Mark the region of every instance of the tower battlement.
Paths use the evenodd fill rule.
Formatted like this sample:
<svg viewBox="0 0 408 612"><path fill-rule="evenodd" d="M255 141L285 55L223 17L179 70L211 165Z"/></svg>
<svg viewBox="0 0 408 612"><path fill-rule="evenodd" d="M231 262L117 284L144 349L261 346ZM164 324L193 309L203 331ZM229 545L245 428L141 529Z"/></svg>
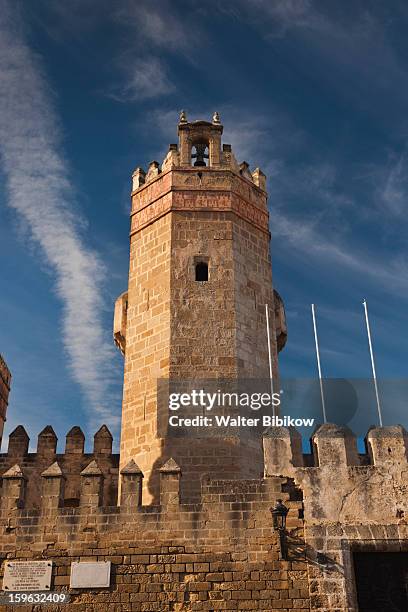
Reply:
<svg viewBox="0 0 408 612"><path fill-rule="evenodd" d="M213 121L209 122L200 120L188 122L185 113L181 112L178 128L179 144L170 144L168 152L161 165L156 161L150 162L147 172L142 167L137 167L132 176L132 188L133 194L145 185L153 181L170 170L181 168L185 170L190 169L192 175L199 172L201 181L206 181L206 173L216 170L229 170L253 184L262 192L266 193L266 175L257 167L251 173L249 165L246 161L238 163L230 144L221 144L221 138L223 130L218 114L214 112ZM193 175L190 179L192 184L194 180ZM211 186L210 180L207 186Z"/></svg>

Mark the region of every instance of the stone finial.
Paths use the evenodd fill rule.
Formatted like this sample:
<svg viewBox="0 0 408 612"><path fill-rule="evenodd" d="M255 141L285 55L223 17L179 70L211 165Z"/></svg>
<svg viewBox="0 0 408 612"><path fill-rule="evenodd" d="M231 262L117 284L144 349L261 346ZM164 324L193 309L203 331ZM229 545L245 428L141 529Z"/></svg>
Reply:
<svg viewBox="0 0 408 612"><path fill-rule="evenodd" d="M248 180L250 180L252 182L253 182L253 178L251 173L249 169L249 164L245 161L243 161L239 166L239 171L241 175L242 176Z"/></svg>
<svg viewBox="0 0 408 612"><path fill-rule="evenodd" d="M160 473L176 474L179 473L181 474L181 469L178 465L173 458L171 458L159 469Z"/></svg>
<svg viewBox="0 0 408 612"><path fill-rule="evenodd" d="M2 475L3 483L1 502L1 506L2 512L6 515L15 510L23 508L24 504L26 487L26 479L19 465L15 464Z"/></svg>
<svg viewBox="0 0 408 612"><path fill-rule="evenodd" d="M18 425L9 436L8 455L15 457L22 457L28 453L29 437L26 431L22 425Z"/></svg>
<svg viewBox="0 0 408 612"><path fill-rule="evenodd" d="M215 111L212 118L212 123L215 124L220 124L220 117L218 112L216 111Z"/></svg>
<svg viewBox="0 0 408 612"><path fill-rule="evenodd" d="M103 478L103 474L95 460L93 460L81 473L81 482L80 505L96 508L100 506L102 502Z"/></svg>
<svg viewBox="0 0 408 612"><path fill-rule="evenodd" d="M54 462L54 463L41 473L41 476L45 478L56 478L63 477L63 473L57 461Z"/></svg>
<svg viewBox="0 0 408 612"><path fill-rule="evenodd" d="M266 192L266 175L261 171L259 167L257 167L252 173L252 179L255 185L256 185L265 192Z"/></svg>
<svg viewBox="0 0 408 612"><path fill-rule="evenodd" d="M80 427L74 425L66 436L66 440L65 453L72 454L83 454L84 450L85 437Z"/></svg>
<svg viewBox="0 0 408 612"><path fill-rule="evenodd" d="M143 474L141 470L134 460L132 458L125 467L121 469L120 473L123 474L138 474L143 476Z"/></svg>
<svg viewBox="0 0 408 612"><path fill-rule="evenodd" d="M105 424L94 434L94 454L105 455L112 455L112 446L113 438L111 433Z"/></svg>
<svg viewBox="0 0 408 612"><path fill-rule="evenodd" d="M315 455L315 464L321 466L337 466L340 468L352 465L359 465L359 460L355 435L348 427L329 423L326 423L317 428L312 437L313 447Z"/></svg>
<svg viewBox="0 0 408 612"><path fill-rule="evenodd" d="M52 427L48 425L40 432L38 436L37 447L37 454L43 456L54 455L56 452L57 443L58 439Z"/></svg>
<svg viewBox="0 0 408 612"><path fill-rule="evenodd" d="M99 467L95 459L88 464L88 466L81 471L81 476L98 476L102 475L102 472Z"/></svg>
<svg viewBox="0 0 408 612"><path fill-rule="evenodd" d="M181 470L172 457L159 469L160 475L160 503L164 506L177 506L180 502L180 486Z"/></svg>
<svg viewBox="0 0 408 612"><path fill-rule="evenodd" d="M186 114L184 110L183 109L180 113L179 120L179 124L183 124L187 123L187 118Z"/></svg>
<svg viewBox="0 0 408 612"><path fill-rule="evenodd" d="M21 478L25 479L25 477L19 465L15 463L15 465L8 469L2 476L3 479L12 479L16 478L17 479Z"/></svg>
<svg viewBox="0 0 408 612"><path fill-rule="evenodd" d="M146 175L146 183L152 180L158 176L161 172L160 165L156 160L153 160L149 165L148 171Z"/></svg>
<svg viewBox="0 0 408 612"><path fill-rule="evenodd" d="M132 174L132 190L134 191L144 184L146 175L145 171L141 167L137 167Z"/></svg>
<svg viewBox="0 0 408 612"><path fill-rule="evenodd" d="M140 506L142 502L142 487L143 473L133 459L121 470L121 497L120 501L121 507L129 509L131 508Z"/></svg>
<svg viewBox="0 0 408 612"><path fill-rule="evenodd" d="M41 473L42 481L42 498L41 503L43 512L54 511L62 506L64 497L65 481L64 475L57 461L54 462L54 463Z"/></svg>

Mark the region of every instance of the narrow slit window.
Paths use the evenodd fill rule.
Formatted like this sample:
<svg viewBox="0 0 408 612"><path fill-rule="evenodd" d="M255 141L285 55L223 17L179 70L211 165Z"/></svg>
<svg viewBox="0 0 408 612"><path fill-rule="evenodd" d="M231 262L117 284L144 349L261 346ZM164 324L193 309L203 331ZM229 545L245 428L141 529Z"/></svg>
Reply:
<svg viewBox="0 0 408 612"><path fill-rule="evenodd" d="M203 282L208 281L208 263L204 262L197 262L195 268L195 280L198 281Z"/></svg>

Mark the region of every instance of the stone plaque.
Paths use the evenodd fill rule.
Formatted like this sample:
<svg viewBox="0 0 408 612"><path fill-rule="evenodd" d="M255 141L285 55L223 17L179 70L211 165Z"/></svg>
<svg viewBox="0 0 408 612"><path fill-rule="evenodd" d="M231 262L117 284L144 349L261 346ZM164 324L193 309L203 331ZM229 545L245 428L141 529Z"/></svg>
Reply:
<svg viewBox="0 0 408 612"><path fill-rule="evenodd" d="M110 586L110 581L111 561L106 562L72 562L71 567L70 588L102 588Z"/></svg>
<svg viewBox="0 0 408 612"><path fill-rule="evenodd" d="M43 561L6 561L4 567L3 590L16 592L21 591L43 591L50 590L51 584L52 566L54 562L45 560Z"/></svg>

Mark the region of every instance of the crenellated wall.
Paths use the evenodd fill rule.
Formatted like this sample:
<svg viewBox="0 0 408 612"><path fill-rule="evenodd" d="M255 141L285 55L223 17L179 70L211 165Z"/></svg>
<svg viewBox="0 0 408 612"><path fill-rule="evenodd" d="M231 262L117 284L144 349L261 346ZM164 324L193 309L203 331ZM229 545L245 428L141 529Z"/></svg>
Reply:
<svg viewBox="0 0 408 612"><path fill-rule="evenodd" d="M120 507L114 504L105 480L117 481L117 456L111 454L111 436L105 427L96 434L94 453L83 455L83 433L76 427L68 433L66 454L55 455L55 435L50 427L40 434L37 455L24 455L21 451L29 446L24 429L19 427L10 437L9 453L1 458L3 465L0 510L0 549L4 559L50 559L54 561L52 590L69 590L72 600L64 609L81 611L150 610L166 611L225 610L270 610L357 612L353 559L354 552L408 552L408 435L402 426L374 428L367 433L367 455L358 454L355 436L347 428L326 424L319 427L312 438L313 456L303 455L300 434L293 429L271 428L264 436L265 477L251 480L202 480L200 503L190 503L184 498L188 483L183 483L182 468L171 458L158 469L159 499L155 505L144 505L142 494L143 473L132 459L121 471ZM112 564L111 586L106 589L69 589L70 563L79 560L110 560ZM282 558L282 548L273 525L270 511L279 498L289 507L285 536L287 556ZM68 506L74 490L78 507Z"/></svg>
<svg viewBox="0 0 408 612"><path fill-rule="evenodd" d="M272 428L264 439L265 476L284 475L292 479L294 485L303 492L305 527L305 542L307 557L312 609L323 611L336 609L351 612L358 612L354 582L353 553L374 551L393 552L408 551L408 435L402 425L370 429L366 437L367 455L358 455L355 435L347 428L325 423L312 436L313 465L308 467L301 451L301 441L299 433L294 429Z"/></svg>
<svg viewBox="0 0 408 612"><path fill-rule="evenodd" d="M104 424L94 436L93 453L84 453L85 437L80 427L74 427L67 433L64 453L56 453L58 439L52 427L48 426L43 429L38 436L36 453L28 453L30 439L24 427L20 425L10 434L7 452L0 455L0 474L2 475L13 466L17 464L21 469L26 480L26 488L25 503L27 508L39 508L40 504L39 485L42 472L49 468L56 460L63 471L66 481L64 500L64 506L78 505L80 494L80 473L92 460L96 459L104 477L103 494L107 504L116 504L118 484L119 454L112 454L112 436L108 428Z"/></svg>
<svg viewBox="0 0 408 612"><path fill-rule="evenodd" d="M80 505L76 508L60 508L64 495L65 477L57 461L41 475L41 502L38 509L25 510L25 477L18 465L13 467L3 476L3 492L0 509L0 546L4 559L48 559L54 561L52 587L54 591L67 590L70 582L70 566L73 561L112 561L111 587L104 589L69 589L72 601L63 609L78 611L106 611L155 610L160 612L175 611L228 610L258 610L289 609L293 612L301 612L309 608L306 566L297 556L281 561L278 537L272 526L270 509L280 497L291 508L287 527L297 539L303 539L303 522L300 517L302 503L283 477L270 478L254 481L208 481L202 483L201 504L185 504L180 502L181 469L171 458L160 470L160 505L143 506L141 482L144 476L133 460L122 470L121 507L103 506L103 475L96 461L92 461L80 475Z"/></svg>
<svg viewBox="0 0 408 612"><path fill-rule="evenodd" d="M305 510L307 518L319 520L329 516L344 522L349 512L364 513L365 517L376 516L385 512L384 499L377 499L374 505L367 504L364 495L370 496L372 486L383 479L383 487L388 487L387 494L395 499L394 514L408 513L403 488L399 499L396 494L395 482L405 479L407 467L408 434L402 426L371 428L366 437L367 454L359 454L355 436L349 429L330 424L319 426L311 440L313 455L302 454L301 435L293 428L274 427L268 430L263 439L265 475L279 475L292 478L305 492L317 489L320 493L310 498L310 505ZM28 452L30 439L24 427L20 425L10 434L7 452L0 454L0 476L13 466L18 464L27 479L26 507L39 508L38 482L43 472L57 460L66 480L64 499L64 506L75 506L79 504L81 472L95 459L104 477L103 496L105 505L116 505L119 475L119 455L112 452L112 435L104 424L94 436L92 453L84 453L85 437L80 427L74 427L67 433L64 453L57 453L57 436L51 426L45 427L38 436L36 453ZM321 510L319 499L327 487L344 492L352 491L341 504L336 496L329 499ZM185 480L183 487L183 499L188 502L189 483ZM156 469L159 478L159 465Z"/></svg>

